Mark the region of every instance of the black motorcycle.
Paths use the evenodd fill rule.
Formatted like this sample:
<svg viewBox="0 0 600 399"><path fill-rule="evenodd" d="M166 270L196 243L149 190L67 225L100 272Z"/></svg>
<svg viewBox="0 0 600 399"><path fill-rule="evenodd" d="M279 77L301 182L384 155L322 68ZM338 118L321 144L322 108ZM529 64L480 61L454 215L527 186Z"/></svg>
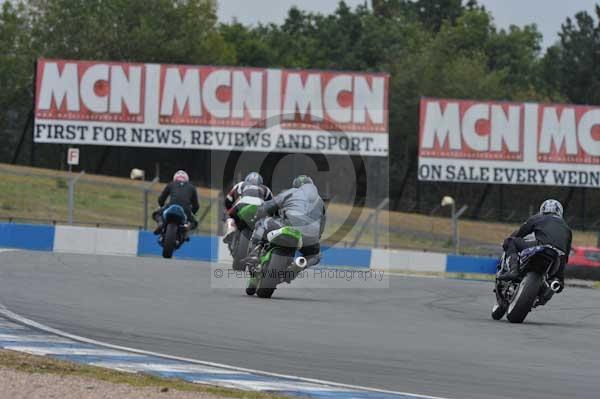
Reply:
<svg viewBox="0 0 600 399"><path fill-rule="evenodd" d="M252 234L255 227L255 217L258 208L264 201L259 198L246 196L239 199L229 212L231 217L236 221L237 229L233 234L228 244L233 259L232 270L245 271L245 265L242 259L247 258Z"/></svg>
<svg viewBox="0 0 600 399"><path fill-rule="evenodd" d="M507 319L512 323L522 323L530 311L535 307L545 305L561 287L561 283L554 278L560 267L561 258L566 253L551 245L538 245L524 250L519 253L519 281L500 281L497 276L509 270L504 254L497 268L495 284L496 303L491 311L493 320L499 320L506 314Z"/></svg>

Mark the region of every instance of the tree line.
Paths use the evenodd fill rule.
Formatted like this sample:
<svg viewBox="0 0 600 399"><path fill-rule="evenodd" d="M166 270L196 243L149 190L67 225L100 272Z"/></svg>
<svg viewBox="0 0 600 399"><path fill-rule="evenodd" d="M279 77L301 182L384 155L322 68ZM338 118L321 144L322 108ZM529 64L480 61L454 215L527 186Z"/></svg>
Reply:
<svg viewBox="0 0 600 399"><path fill-rule="evenodd" d="M542 36L536 25L496 27L492 14L475 0L378 0L352 8L341 0L335 11L327 15L290 8L284 22L248 26L238 22L220 23L217 18L217 1L208 0L8 0L2 3L0 15L0 162L11 162L32 106L34 61L40 57L52 58L246 66L381 71L390 73L390 194L393 208L427 211L438 202L440 194L450 193L479 207L480 217L482 208L499 210L493 217L507 218L512 207L526 214L525 206L541 200L539 189L485 187L481 185L419 184L416 179L416 164L419 98L423 96L455 98L600 104L600 7L596 5L595 16L583 11L566 18L559 28L557 43L542 50ZM170 158L153 151L136 150L124 155L115 149L88 149L90 162L103 167L99 172L126 175L128 162L116 169L112 158L135 158L137 162L153 162L156 157L168 163ZM551 193L568 203L585 206L580 221L600 218L600 196L592 190L549 189ZM39 147L35 154L35 163L41 166L57 166L56 148ZM25 164L31 157L29 148L25 144L17 161ZM528 199L516 206L508 201L515 194Z"/></svg>

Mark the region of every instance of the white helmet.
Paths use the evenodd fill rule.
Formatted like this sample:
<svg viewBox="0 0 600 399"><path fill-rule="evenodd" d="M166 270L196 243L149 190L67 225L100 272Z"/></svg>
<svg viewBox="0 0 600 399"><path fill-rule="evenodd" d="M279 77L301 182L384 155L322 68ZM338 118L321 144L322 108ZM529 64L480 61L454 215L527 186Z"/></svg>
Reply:
<svg viewBox="0 0 600 399"><path fill-rule="evenodd" d="M560 202L556 200L552 199L548 199L543 202L540 207L540 213L543 214L553 214L561 218L563 217L563 208Z"/></svg>
<svg viewBox="0 0 600 399"><path fill-rule="evenodd" d="M181 182L184 183L189 182L189 178L188 174L184 171L183 170L179 170L174 174L173 179L173 181L177 182Z"/></svg>

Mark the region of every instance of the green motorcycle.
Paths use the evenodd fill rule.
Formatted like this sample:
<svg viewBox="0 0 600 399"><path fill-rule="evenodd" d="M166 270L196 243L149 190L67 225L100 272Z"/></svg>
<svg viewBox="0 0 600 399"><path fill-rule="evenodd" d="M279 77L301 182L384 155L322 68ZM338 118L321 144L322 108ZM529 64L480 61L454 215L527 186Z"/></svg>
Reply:
<svg viewBox="0 0 600 399"><path fill-rule="evenodd" d="M259 263L253 270L248 270L251 274L246 287L246 293L251 296L255 294L259 297L264 298L271 298L275 290L277 285L283 282L291 282L307 265L307 259L301 256L295 258L296 251L302 247L302 232L289 226L285 226L267 234L267 243L261 252Z"/></svg>
<svg viewBox="0 0 600 399"><path fill-rule="evenodd" d="M241 197L231 210L230 215L236 222L238 228L233 237L229 243L229 249L233 258L232 269L240 271L245 270L245 265L242 261L248 254L250 240L255 226L254 220L258 207L264 203L262 199L254 197Z"/></svg>

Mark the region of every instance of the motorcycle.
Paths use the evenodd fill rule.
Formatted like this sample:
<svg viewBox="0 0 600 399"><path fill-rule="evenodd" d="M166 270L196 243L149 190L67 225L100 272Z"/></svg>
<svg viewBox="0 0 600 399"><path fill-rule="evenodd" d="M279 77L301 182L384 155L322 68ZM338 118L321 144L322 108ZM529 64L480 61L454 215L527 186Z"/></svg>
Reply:
<svg viewBox="0 0 600 399"><path fill-rule="evenodd" d="M173 204L167 207L162 213L163 227L158 239L159 245L163 248L162 253L163 258L172 258L173 252L181 246L184 242L188 240L189 225L185 211L180 205Z"/></svg>
<svg viewBox="0 0 600 399"><path fill-rule="evenodd" d="M561 283L552 277L558 272L560 265L560 259L566 253L551 245L539 245L527 248L519 253L519 281L500 281L497 276L507 271L507 267L504 254L497 268L494 292L496 296L496 303L491 311L493 320L499 320L506 314L507 319L512 323L522 323L532 309L546 304L561 287Z"/></svg>
<svg viewBox="0 0 600 399"><path fill-rule="evenodd" d="M232 269L241 271L245 270L245 265L242 261L248 254L250 240L255 226L254 218L257 212L258 207L264 202L261 198L246 196L240 198L233 207L230 215L236 222L237 228L228 244L233 260Z"/></svg>
<svg viewBox="0 0 600 399"><path fill-rule="evenodd" d="M302 247L302 234L300 231L288 226L267 233L267 243L261 252L259 259L259 263L253 270L249 270L250 274L246 289L246 294L250 296L255 294L259 297L264 298L271 298L278 284L285 282L291 282L298 274L308 266L308 260L302 256L295 257L296 251Z"/></svg>

